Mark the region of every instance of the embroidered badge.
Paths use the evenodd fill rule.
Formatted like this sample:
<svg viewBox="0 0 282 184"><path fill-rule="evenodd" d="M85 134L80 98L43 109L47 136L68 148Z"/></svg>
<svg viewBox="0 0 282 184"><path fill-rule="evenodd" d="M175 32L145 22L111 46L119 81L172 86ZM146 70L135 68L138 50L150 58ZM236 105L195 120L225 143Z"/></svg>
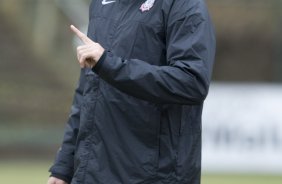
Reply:
<svg viewBox="0 0 282 184"><path fill-rule="evenodd" d="M143 12L148 11L153 7L155 0L147 0L141 5L140 10Z"/></svg>

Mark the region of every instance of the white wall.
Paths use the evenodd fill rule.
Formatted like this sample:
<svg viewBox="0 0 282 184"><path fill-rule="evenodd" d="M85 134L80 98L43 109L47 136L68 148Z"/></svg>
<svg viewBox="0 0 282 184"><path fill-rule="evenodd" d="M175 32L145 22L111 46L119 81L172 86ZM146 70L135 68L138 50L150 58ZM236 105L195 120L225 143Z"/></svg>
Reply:
<svg viewBox="0 0 282 184"><path fill-rule="evenodd" d="M232 84L216 83L211 86L209 95L206 100L203 115L203 171L210 172L241 172L282 174L282 85L254 84Z"/></svg>

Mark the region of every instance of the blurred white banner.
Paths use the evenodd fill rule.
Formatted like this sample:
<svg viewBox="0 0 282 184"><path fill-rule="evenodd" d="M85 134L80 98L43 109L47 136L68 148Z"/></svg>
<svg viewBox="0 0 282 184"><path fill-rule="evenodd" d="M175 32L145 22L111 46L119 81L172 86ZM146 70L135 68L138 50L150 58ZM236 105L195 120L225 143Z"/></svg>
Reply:
<svg viewBox="0 0 282 184"><path fill-rule="evenodd" d="M205 103L203 115L203 171L210 172L224 172L253 173L265 173L282 174L282 85L254 84L231 84L217 83L211 85L210 92Z"/></svg>

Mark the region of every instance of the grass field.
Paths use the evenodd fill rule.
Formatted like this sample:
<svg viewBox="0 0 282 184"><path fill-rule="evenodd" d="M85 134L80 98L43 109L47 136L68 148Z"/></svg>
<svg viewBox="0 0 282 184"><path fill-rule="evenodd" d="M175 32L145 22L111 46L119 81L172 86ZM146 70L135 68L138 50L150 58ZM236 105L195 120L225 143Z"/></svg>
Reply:
<svg viewBox="0 0 282 184"><path fill-rule="evenodd" d="M0 162L0 183L7 184L45 184L47 180L49 174L47 171L51 162L39 162L31 161L33 162L22 161L16 162ZM282 184L282 176L252 176L248 175L244 176L240 175L214 175L204 174L202 178L202 184Z"/></svg>

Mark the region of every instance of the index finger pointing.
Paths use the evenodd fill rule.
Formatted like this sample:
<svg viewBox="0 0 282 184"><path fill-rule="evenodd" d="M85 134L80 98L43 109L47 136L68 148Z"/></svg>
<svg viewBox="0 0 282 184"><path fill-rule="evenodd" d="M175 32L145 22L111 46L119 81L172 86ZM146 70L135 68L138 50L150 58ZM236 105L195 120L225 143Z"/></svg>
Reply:
<svg viewBox="0 0 282 184"><path fill-rule="evenodd" d="M72 24L70 27L73 32L79 37L82 42L86 44L91 43L92 43L92 40L87 37L87 36L74 26Z"/></svg>

